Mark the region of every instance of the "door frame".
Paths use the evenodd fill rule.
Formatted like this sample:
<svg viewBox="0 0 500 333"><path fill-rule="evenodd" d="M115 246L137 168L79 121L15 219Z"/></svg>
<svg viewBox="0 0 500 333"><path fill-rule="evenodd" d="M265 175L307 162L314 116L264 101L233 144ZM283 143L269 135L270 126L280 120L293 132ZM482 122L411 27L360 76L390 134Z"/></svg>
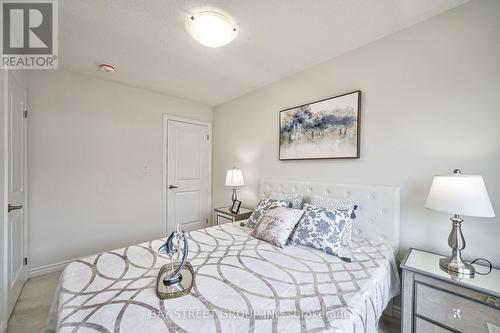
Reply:
<svg viewBox="0 0 500 333"><path fill-rule="evenodd" d="M208 193L209 205L208 220L209 218L208 226L212 225L212 216L211 212L213 207L212 196L212 127L212 123L209 122L174 116L167 114L163 114L163 128L162 145L163 151L162 186L163 199L162 206L162 224L163 236L167 236L167 216L168 204L167 200L168 196L168 189L167 191L168 182L168 120L197 125L207 126L209 134L208 147L208 174L209 172L208 183L209 190Z"/></svg>
<svg viewBox="0 0 500 333"><path fill-rule="evenodd" d="M1 140L2 148L2 155L3 163L1 171L1 178L0 182L2 191L1 197L2 199L0 210L1 214L0 219L0 234L2 245L0 248L0 263L1 267L0 292L1 311L0 316L0 332L4 332L6 329L8 321L8 304L7 281L8 277L7 268L7 221L8 217L7 213L8 189L8 170L7 168L9 163L7 150L8 144L8 77L9 71L6 69L0 69L2 72L2 89L0 93L2 96L2 103L1 107L2 127L0 130L2 136Z"/></svg>
<svg viewBox="0 0 500 333"><path fill-rule="evenodd" d="M8 236L8 195L9 177L8 179L10 165L9 152L9 100L10 102L9 82L10 76L15 80L23 87L25 92L24 101L25 110L28 110L28 103L27 88L20 76L21 74L13 70L4 69L3 72L3 90L0 92L3 96L2 114L0 116L3 117L3 127L0 132L3 136L3 156L4 161L2 178L3 189L1 206L0 231L2 238L3 247L1 250L2 258L1 262L3 273L2 279L3 283L1 286L2 290L0 294L4 312L3 314L5 322L0 324L0 333L1 331L1 325L7 323L13 308L9 308L8 279L9 281L8 272ZM24 156L23 175L23 179L24 201L23 205L24 241L24 257L28 258L28 208L28 156L27 152L28 142L27 143L28 122L28 118L23 118L24 123L23 130L23 152ZM28 268L28 264L25 268L25 280L27 280Z"/></svg>

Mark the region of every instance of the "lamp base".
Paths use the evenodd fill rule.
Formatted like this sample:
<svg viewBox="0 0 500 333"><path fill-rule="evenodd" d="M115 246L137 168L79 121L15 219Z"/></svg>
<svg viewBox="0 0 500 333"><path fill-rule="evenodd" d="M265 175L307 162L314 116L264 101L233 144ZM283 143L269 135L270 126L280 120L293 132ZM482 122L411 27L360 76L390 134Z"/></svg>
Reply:
<svg viewBox="0 0 500 333"><path fill-rule="evenodd" d="M452 224L452 229L448 239L448 243L452 250L452 253L449 257L440 259L439 264L441 269L449 273L450 275L464 277L473 277L475 271L474 267L470 264L462 260L461 255L461 251L465 248L466 244L464 237L461 230L461 224L463 221L459 215L455 215L451 218Z"/></svg>
<svg viewBox="0 0 500 333"><path fill-rule="evenodd" d="M441 269L449 273L452 273L467 277L473 277L475 273L474 266L468 263L463 261L460 257L455 255L451 255L450 257L440 259L439 264Z"/></svg>
<svg viewBox="0 0 500 333"><path fill-rule="evenodd" d="M235 203L233 202L237 200L237 198L236 187L233 187L232 190L233 191L232 194L232 198L231 198L233 203Z"/></svg>

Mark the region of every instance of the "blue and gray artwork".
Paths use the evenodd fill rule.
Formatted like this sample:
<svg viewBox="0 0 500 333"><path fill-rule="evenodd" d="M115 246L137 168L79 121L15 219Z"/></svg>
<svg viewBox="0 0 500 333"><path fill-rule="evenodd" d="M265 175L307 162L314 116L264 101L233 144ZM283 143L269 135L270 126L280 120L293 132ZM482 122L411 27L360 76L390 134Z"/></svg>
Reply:
<svg viewBox="0 0 500 333"><path fill-rule="evenodd" d="M358 92L350 94L319 102L306 105L280 112L280 159L334 158L358 157L357 133L358 123Z"/></svg>

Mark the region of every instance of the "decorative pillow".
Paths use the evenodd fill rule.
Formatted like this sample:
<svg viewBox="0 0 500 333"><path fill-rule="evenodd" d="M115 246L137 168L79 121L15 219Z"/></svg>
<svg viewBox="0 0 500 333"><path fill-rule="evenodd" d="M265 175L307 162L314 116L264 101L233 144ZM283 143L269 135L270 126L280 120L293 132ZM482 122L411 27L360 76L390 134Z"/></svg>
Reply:
<svg viewBox="0 0 500 333"><path fill-rule="evenodd" d="M288 201L291 203L291 208L300 209L302 209L302 205L303 203L304 197L302 194L298 193L284 193L272 192L269 196L270 199Z"/></svg>
<svg viewBox="0 0 500 333"><path fill-rule="evenodd" d="M358 204L355 200L347 198L340 199L324 196L316 195L312 195L310 204L318 207L325 208L329 210L352 210L351 216L352 220L356 218L355 212L358 208Z"/></svg>
<svg viewBox="0 0 500 333"><path fill-rule="evenodd" d="M339 210L350 211L350 218L346 225L342 240L342 245L347 246L351 246L352 242L351 240L352 234L352 220L356 218L355 211L359 207L356 201L348 198L340 199L333 198L324 196L314 195L311 198L311 205L327 209L331 211Z"/></svg>
<svg viewBox="0 0 500 333"><path fill-rule="evenodd" d="M304 211L302 210L284 207L273 204L261 215L254 230L252 232L252 236L268 242L281 248L285 246L286 242L290 236L295 226L299 221L304 213Z"/></svg>
<svg viewBox="0 0 500 333"><path fill-rule="evenodd" d="M263 198L259 203L249 218L247 224L248 227L254 228L256 225L257 221L264 211L265 211L272 205L280 206L285 207L290 207L290 202L286 201L270 199L268 198Z"/></svg>
<svg viewBox="0 0 500 333"><path fill-rule="evenodd" d="M298 224L296 229L291 238L291 244L309 246L331 254L341 256L343 247L342 242L342 235L346 225L350 218L350 213L345 210L339 210L331 211L327 209L306 204L304 208L305 212Z"/></svg>

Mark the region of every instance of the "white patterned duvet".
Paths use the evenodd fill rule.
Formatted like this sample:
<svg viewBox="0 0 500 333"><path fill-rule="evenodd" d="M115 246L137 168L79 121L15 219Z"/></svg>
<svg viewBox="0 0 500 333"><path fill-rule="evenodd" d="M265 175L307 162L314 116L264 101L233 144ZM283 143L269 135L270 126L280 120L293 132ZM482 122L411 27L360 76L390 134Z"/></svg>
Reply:
<svg viewBox="0 0 500 333"><path fill-rule="evenodd" d="M155 294L156 276L160 267L169 262L167 257L157 252L163 241L157 240L77 260L68 265L61 276L46 332L126 332L135 333L160 332L376 332L378 320L391 298L399 293L400 286L394 254L391 247L381 242L354 239L352 247L344 255L351 258L352 262L345 262L336 257L308 247L288 246L282 249L251 237L248 230L233 224L226 224L219 227L211 227L189 233L190 261L195 271L195 282L190 294L177 299L161 300Z"/></svg>

